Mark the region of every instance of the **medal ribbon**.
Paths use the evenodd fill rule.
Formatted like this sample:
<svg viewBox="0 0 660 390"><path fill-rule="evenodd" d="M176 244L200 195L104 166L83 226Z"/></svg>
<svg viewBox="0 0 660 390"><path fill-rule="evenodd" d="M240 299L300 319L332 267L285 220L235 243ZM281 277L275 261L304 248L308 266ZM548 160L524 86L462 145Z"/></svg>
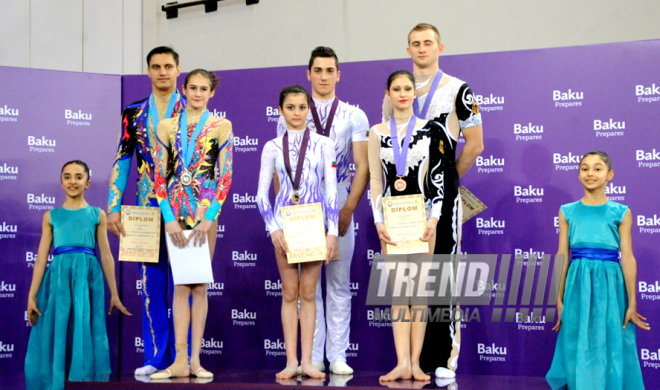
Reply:
<svg viewBox="0 0 660 390"><path fill-rule="evenodd" d="M390 121L390 126L394 159L397 173L397 176L401 177L406 176L406 164L409 145L412 137L412 133L417 119L414 114L409 120L404 140L403 139L403 144L400 148L399 143L396 122L393 115Z"/></svg>
<svg viewBox="0 0 660 390"><path fill-rule="evenodd" d="M419 105L416 97L413 103L413 108L414 114L418 117L423 119L427 119L426 116L432 100L436 91L440 81L443 75L443 71L439 70L436 74L432 83L430 89L428 93L421 112L419 110Z"/></svg>
<svg viewBox="0 0 660 390"><path fill-rule="evenodd" d="M205 111L196 126L190 140L188 140L187 117L186 110L183 110L179 118L180 122L179 124L180 130L181 145L184 167L187 171L188 169L194 153L194 144L205 123L210 115L208 110Z"/></svg>
<svg viewBox="0 0 660 390"><path fill-rule="evenodd" d="M149 102L149 115L151 118L154 132L157 132L157 127L159 123L159 117L157 108L153 92L152 93ZM164 119L169 119L172 115L175 105L178 100L179 96L178 94L178 90L175 90L171 97L165 114Z"/></svg>
<svg viewBox="0 0 660 390"><path fill-rule="evenodd" d="M303 169L304 161L310 136L310 131L307 127L304 132L303 138L298 158L297 167L295 178L293 177L291 168L291 164L289 156L288 129L285 133L283 137L283 154L285 167L287 172L288 176L292 182L294 191L297 192L298 191Z"/></svg>
<svg viewBox="0 0 660 390"><path fill-rule="evenodd" d="M323 128L317 110L316 106L313 99L310 99L310 106L317 133L324 136L329 137L335 114L337 110L339 101L335 95L334 101L331 106L325 128Z"/></svg>

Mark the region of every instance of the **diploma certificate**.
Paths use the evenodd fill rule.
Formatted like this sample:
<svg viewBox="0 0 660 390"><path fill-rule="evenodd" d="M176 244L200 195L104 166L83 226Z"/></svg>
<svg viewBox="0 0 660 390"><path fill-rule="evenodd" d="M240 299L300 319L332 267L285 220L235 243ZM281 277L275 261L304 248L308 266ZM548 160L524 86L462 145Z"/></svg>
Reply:
<svg viewBox="0 0 660 390"><path fill-rule="evenodd" d="M160 212L160 208L156 207L128 206L123 205L121 208L121 219L126 235L120 237L119 261L128 261L157 263L159 259L160 235L160 225L161 219Z"/></svg>
<svg viewBox="0 0 660 390"><path fill-rule="evenodd" d="M325 260L327 255L327 248L325 231L325 227L321 203L313 203L309 204L282 207L281 212L283 224L283 231L288 247L287 258L289 264Z"/></svg>
<svg viewBox="0 0 660 390"><path fill-rule="evenodd" d="M480 200L464 187L459 187L460 196L462 201L463 209L463 215L462 222L464 223L479 213L487 208Z"/></svg>
<svg viewBox="0 0 660 390"><path fill-rule="evenodd" d="M406 196L387 197L383 198L383 205L385 225L390 238L398 245L394 246L387 243L387 254L404 254L429 253L429 244L420 240L424 233L426 226L426 215L424 199L422 195L404 195Z"/></svg>

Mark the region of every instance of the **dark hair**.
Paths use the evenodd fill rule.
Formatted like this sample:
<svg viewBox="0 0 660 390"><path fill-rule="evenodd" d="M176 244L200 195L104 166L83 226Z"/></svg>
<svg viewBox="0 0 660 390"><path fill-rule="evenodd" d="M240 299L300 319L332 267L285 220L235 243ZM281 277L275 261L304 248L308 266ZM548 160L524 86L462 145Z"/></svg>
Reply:
<svg viewBox="0 0 660 390"><path fill-rule="evenodd" d="M166 46L160 46L151 50L148 54L146 58L148 67L150 64L150 60L154 54L171 54L177 66L179 65L179 55L172 47Z"/></svg>
<svg viewBox="0 0 660 390"><path fill-rule="evenodd" d="M209 81L211 85L211 91L214 91L220 81L218 77L214 72L201 69L196 69L188 73L184 81L183 87L185 88L188 83L190 78L195 75L200 75L206 77Z"/></svg>
<svg viewBox="0 0 660 390"><path fill-rule="evenodd" d="M332 48L323 46L318 46L312 51L309 62L308 70L311 70L315 59L319 57L324 58L334 58L337 70L338 70L339 66L338 62L338 58L335 52Z"/></svg>
<svg viewBox="0 0 660 390"><path fill-rule="evenodd" d="M61 170L61 175L62 175L64 168L68 166L69 165L76 164L82 166L84 170L88 177L88 181L90 178L90 174L89 169L86 163L80 160L73 160L64 164Z"/></svg>
<svg viewBox="0 0 660 390"><path fill-rule="evenodd" d="M410 79L410 80L413 84L414 87L415 85L415 80L413 74L405 70L398 70L394 72L388 77L387 84L388 91L391 85L394 80L395 79L399 77L406 77Z"/></svg>
<svg viewBox="0 0 660 390"><path fill-rule="evenodd" d="M281 90L279 98L279 107L282 107L285 99L289 94L301 94L305 95L307 101L309 102L310 96L308 91L303 87L299 85L290 85Z"/></svg>
<svg viewBox="0 0 660 390"><path fill-rule="evenodd" d="M593 155L599 156L606 164L608 168L608 172L612 170L612 161L608 154L604 152L597 150L594 150L590 151L581 157L580 164L582 163L582 160L588 156Z"/></svg>

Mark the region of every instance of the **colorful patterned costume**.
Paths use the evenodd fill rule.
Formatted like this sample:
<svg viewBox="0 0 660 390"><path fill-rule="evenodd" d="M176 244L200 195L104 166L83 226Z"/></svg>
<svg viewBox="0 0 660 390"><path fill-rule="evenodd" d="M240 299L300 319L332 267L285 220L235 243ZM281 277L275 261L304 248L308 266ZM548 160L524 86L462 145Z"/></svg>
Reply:
<svg viewBox="0 0 660 390"><path fill-rule="evenodd" d="M338 238L339 246L339 260L331 262L324 267L326 279L326 306L324 311L324 306L321 283L321 277L318 277L316 299L316 320L313 345L312 362L324 362L324 347L329 362L341 361L346 362L346 352L349 346L351 311L350 271L355 245L355 224L352 220L344 236ZM350 167L353 142L368 142L369 123L366 115L361 109L339 101L328 137L334 142L337 166L337 180L338 208L340 211L345 205L351 190L351 174ZM326 126L335 97L326 101L314 99L321 125ZM277 129L278 136L283 136L287 129L286 121L280 116ZM317 131L310 108L307 118L307 126L313 133Z"/></svg>
<svg viewBox="0 0 660 390"><path fill-rule="evenodd" d="M108 203L108 214L120 211L134 152L137 156L137 198L135 204L139 206L158 207L156 196L154 192L154 178L157 138L153 124L159 122L152 119L150 114L151 98L147 98L127 106L123 111L121 131L119 135L116 158L114 159L110 182L110 191ZM144 352L144 364L163 369L169 366L174 358L174 336L172 320L168 318L168 285L171 280L165 245L161 245L159 263L140 263L140 275L142 286L143 310L142 320ZM159 119L166 117L170 96L162 98L154 96ZM186 102L176 91L171 115L175 117L185 108ZM161 242L164 242L164 229L161 229Z"/></svg>
<svg viewBox="0 0 660 390"><path fill-rule="evenodd" d="M199 222L195 217L198 206L207 208L203 218L212 222L218 218L232 182L232 172L233 156L232 152L233 138L231 122L225 119L209 116L194 143L194 150L188 171L193 174L191 185L182 184L180 178L184 168L181 133L179 129L179 117L162 121L158 129L159 138L156 176L155 174L156 194L166 223L178 220L182 217L188 227L193 227ZM187 127L189 140L197 124L188 122ZM170 165L172 169L172 176L168 175Z"/></svg>

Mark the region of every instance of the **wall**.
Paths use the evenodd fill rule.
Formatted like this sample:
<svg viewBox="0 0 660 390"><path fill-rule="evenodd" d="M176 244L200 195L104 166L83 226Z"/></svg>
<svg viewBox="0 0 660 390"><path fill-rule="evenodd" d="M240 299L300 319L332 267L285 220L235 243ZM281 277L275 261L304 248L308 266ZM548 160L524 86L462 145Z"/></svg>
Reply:
<svg viewBox="0 0 660 390"><path fill-rule="evenodd" d="M420 21L431 22L440 28L448 55L569 46L660 38L660 26L653 18L660 13L660 2L640 0L621 1L601 0L559 0L551 2L512 0L491 1L387 0L261 0L260 4L247 7L243 0L223 0L217 12L205 14L202 5L180 10L178 19L167 20L160 7L171 0L114 0L101 2L90 0L15 0L3 2L0 14L0 35L7 38L0 41L0 65L115 74L139 74L145 71L144 57L153 46L171 44L181 53L183 71L198 67L213 69L239 69L304 64L312 48L321 44L335 48L342 62L405 58L406 36L410 28Z"/></svg>
<svg viewBox="0 0 660 390"><path fill-rule="evenodd" d="M160 7L171 0L143 0L143 51L160 44L171 44L181 53L184 72L199 67L211 69L234 69L297 65L306 63L310 50L319 45L334 47L343 62L380 60L406 57L406 35L414 25L423 21L436 25L441 31L448 55L569 46L660 38L660 26L654 18L660 13L660 2L634 0L630 1L592 0L585 1L559 0L553 2L512 0L493 1L485 0L460 1L418 0L413 1L395 0L261 0L260 4L248 6L242 0L226 0L219 3L217 12L206 14L201 5L180 10L178 18L167 20Z"/></svg>
<svg viewBox="0 0 660 390"><path fill-rule="evenodd" d="M140 2L133 0L114 0L101 2L93 0L13 0L3 2L0 14L0 34L3 38L0 42L0 65L9 66L98 73L119 74L141 73L142 51L142 8Z"/></svg>

